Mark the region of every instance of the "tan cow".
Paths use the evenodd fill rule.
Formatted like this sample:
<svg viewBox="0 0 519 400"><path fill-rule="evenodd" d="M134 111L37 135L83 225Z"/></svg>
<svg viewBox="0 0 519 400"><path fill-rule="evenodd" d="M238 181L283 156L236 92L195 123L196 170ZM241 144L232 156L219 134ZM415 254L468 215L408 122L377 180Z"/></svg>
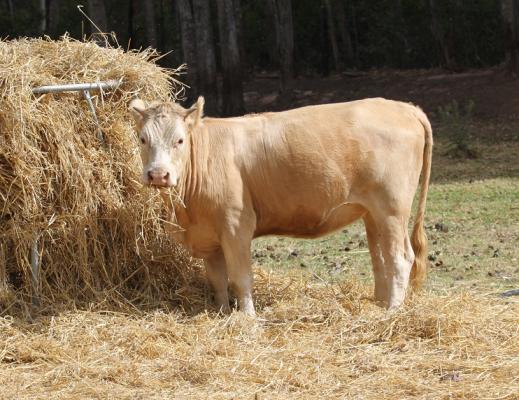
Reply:
<svg viewBox="0 0 519 400"><path fill-rule="evenodd" d="M413 286L419 286L425 278L427 242L423 226L425 206L429 182L433 141L430 123L424 113L414 105L377 98L344 103L310 106L282 112L257 114L234 118L203 118L204 98L200 98L189 110L172 103L160 103L148 107L139 99L129 104L139 128L144 184L175 189L181 200L171 209L183 231L177 237L195 256L204 259L208 279L214 289L217 306L225 311L229 310L228 287L230 283L238 298L240 309L249 314L255 314L252 296L251 240L266 235L285 235L303 238L314 238L331 233L361 218L365 224L375 279L375 300L393 310L404 302L410 276ZM408 225L413 199L422 173L421 192L411 241L408 234Z"/></svg>

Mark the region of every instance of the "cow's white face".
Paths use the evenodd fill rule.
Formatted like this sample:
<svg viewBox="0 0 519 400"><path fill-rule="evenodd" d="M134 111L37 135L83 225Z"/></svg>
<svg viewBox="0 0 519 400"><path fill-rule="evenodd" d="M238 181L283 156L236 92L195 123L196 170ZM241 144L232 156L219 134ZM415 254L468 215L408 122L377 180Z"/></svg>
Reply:
<svg viewBox="0 0 519 400"><path fill-rule="evenodd" d="M199 99L191 108L187 110L176 104L170 103L161 103L147 107L143 101L138 99L131 101L130 107L137 124L143 167L142 180L144 184L160 187L174 187L178 185L182 177L184 168L190 149L189 130L201 115L203 107L203 97Z"/></svg>

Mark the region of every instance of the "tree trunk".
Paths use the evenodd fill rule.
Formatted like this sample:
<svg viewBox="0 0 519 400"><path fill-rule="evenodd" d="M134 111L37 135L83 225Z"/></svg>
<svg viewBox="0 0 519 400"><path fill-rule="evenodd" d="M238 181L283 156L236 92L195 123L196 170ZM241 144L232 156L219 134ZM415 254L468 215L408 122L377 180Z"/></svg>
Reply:
<svg viewBox="0 0 519 400"><path fill-rule="evenodd" d="M159 13L159 17L158 32L157 36L158 38L158 48L159 46L161 52L164 52L166 48L166 30L164 24L165 26L165 17L164 0L160 0Z"/></svg>
<svg viewBox="0 0 519 400"><path fill-rule="evenodd" d="M332 6L330 0L324 0L324 4L326 11L326 21L328 28L328 34L330 46L334 63L334 68L336 72L340 71L341 67L340 65L339 54L336 35L335 31L335 27Z"/></svg>
<svg viewBox="0 0 519 400"><path fill-rule="evenodd" d="M144 1L144 14L146 34L146 38L149 46L153 48L157 49L158 45L157 38L157 34L155 16L154 2L150 0L148 1Z"/></svg>
<svg viewBox="0 0 519 400"><path fill-rule="evenodd" d="M448 68L450 68L452 64L450 56L450 52L445 39L445 35L441 20L438 14L438 9L436 0L429 0L429 4L431 16L431 28L435 39L440 47L442 58L443 64Z"/></svg>
<svg viewBox="0 0 519 400"><path fill-rule="evenodd" d="M402 0L394 0L394 19L396 28L395 30L398 41L395 47L397 52L396 58L398 61L398 68L402 68L404 66L406 59L406 54L408 53L409 45L407 38L406 22L404 16L402 2Z"/></svg>
<svg viewBox="0 0 519 400"><path fill-rule="evenodd" d="M281 79L280 84L280 92L283 94L289 90L290 84L294 74L293 67L294 48L293 29L292 7L291 0L268 0L267 4L269 9L269 12L274 23L276 42L276 50L279 66Z"/></svg>
<svg viewBox="0 0 519 400"><path fill-rule="evenodd" d="M127 26L127 43L130 43L133 38L134 28L134 2L135 1L131 0L128 2L127 19L128 23Z"/></svg>
<svg viewBox="0 0 519 400"><path fill-rule="evenodd" d="M349 31L348 20L346 14L343 0L339 0L336 2L336 6L338 24L339 34L341 41L342 46L342 50L344 54L344 60L347 66L354 66L355 60L351 36Z"/></svg>
<svg viewBox="0 0 519 400"><path fill-rule="evenodd" d="M233 0L234 8L236 23L236 29L237 33L239 50L240 54L240 58L242 66L246 65L246 56L244 43L243 36L243 27L241 7L241 0ZM242 79L246 78L245 77L245 71L242 67Z"/></svg>
<svg viewBox="0 0 519 400"><path fill-rule="evenodd" d="M350 2L351 6L350 11L351 9L352 23L352 31L353 39L354 47L353 45L354 51L354 53L355 65L360 66L359 47L360 49L359 40L358 26L357 19L357 10L353 2Z"/></svg>
<svg viewBox="0 0 519 400"><path fill-rule="evenodd" d="M330 57L328 35L328 27L326 14L326 10L323 4L321 2L320 7L320 13L319 17L320 21L320 41L321 45L320 72L325 76L329 75L330 71L329 61Z"/></svg>
<svg viewBox="0 0 519 400"><path fill-rule="evenodd" d="M93 31L99 30L102 33L106 33L108 30L107 18L106 13L105 4L103 0L88 0L88 6L89 16L95 24L96 26Z"/></svg>
<svg viewBox="0 0 519 400"><path fill-rule="evenodd" d="M213 28L211 21L211 9L209 0L193 0L193 5L194 23L195 33L194 31L198 77L198 94L205 95L205 110L207 114L213 115L217 114L218 95L217 91L216 70L216 60L214 47Z"/></svg>
<svg viewBox="0 0 519 400"><path fill-rule="evenodd" d="M48 0L48 31L51 35L55 37L59 35L58 28L59 21L60 17L60 4L59 0Z"/></svg>
<svg viewBox="0 0 519 400"><path fill-rule="evenodd" d="M39 4L41 16L40 17L40 24L39 26L40 30L40 34L43 35L46 33L47 29L47 13L46 0L40 0Z"/></svg>
<svg viewBox="0 0 519 400"><path fill-rule="evenodd" d="M176 0L177 11L181 37L181 44L183 56L183 61L187 66L187 83L190 87L187 98L190 102L195 99L195 96L198 91L197 82L197 68L196 41L194 27L194 20L192 8L189 0Z"/></svg>
<svg viewBox="0 0 519 400"><path fill-rule="evenodd" d="M221 59L223 79L222 96L222 112L225 116L238 115L244 113L242 76L239 46L238 42L236 20L236 5L233 0L217 0L218 22L219 27Z"/></svg>
<svg viewBox="0 0 519 400"><path fill-rule="evenodd" d="M515 75L519 75L519 0L501 0L503 21L504 19L507 60L506 61L508 71Z"/></svg>
<svg viewBox="0 0 519 400"><path fill-rule="evenodd" d="M13 0L7 0L8 7L10 20L11 26L13 29L14 25L14 7Z"/></svg>

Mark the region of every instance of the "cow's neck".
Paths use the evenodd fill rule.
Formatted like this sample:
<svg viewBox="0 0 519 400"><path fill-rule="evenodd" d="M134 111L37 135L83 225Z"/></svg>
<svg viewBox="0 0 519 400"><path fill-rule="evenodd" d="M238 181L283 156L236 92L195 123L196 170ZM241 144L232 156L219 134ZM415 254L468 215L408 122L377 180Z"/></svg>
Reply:
<svg viewBox="0 0 519 400"><path fill-rule="evenodd" d="M204 154L204 145L205 139L201 127L198 126L193 128L189 136L189 150L186 158L184 161L184 166L183 181L181 191L181 197L187 209L188 207L197 197L197 192L199 191L201 182L200 169L204 164L202 159Z"/></svg>
<svg viewBox="0 0 519 400"><path fill-rule="evenodd" d="M205 141L204 133L200 127L195 127L189 136L189 149L183 162L182 172L182 177L177 192L177 196L169 196L164 199L169 209L174 212L172 216L181 227L186 229L191 222L188 211L197 205L193 203L198 199L199 192L201 188L202 180L202 173L201 169L207 162L203 160L206 155L205 148Z"/></svg>

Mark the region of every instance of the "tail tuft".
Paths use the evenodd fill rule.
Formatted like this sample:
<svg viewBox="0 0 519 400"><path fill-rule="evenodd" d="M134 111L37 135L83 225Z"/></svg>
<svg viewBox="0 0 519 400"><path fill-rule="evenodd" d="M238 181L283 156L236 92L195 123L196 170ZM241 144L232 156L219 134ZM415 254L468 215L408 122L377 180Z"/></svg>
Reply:
<svg viewBox="0 0 519 400"><path fill-rule="evenodd" d="M420 289L426 279L427 273L427 256L428 252L427 239L423 224L423 219L416 221L413 230L411 240L412 247L415 254L415 259L411 271L410 279L411 287L415 290Z"/></svg>
<svg viewBox="0 0 519 400"><path fill-rule="evenodd" d="M430 123L423 111L416 107L415 110L417 116L424 128L425 134L425 143L423 153L422 175L421 184L421 189L416 217L411 238L412 247L415 254L415 260L412 267L410 279L412 288L416 290L420 288L425 280L427 273L427 239L424 227L424 218L426 202L430 179L432 156L432 149L433 145L432 130Z"/></svg>

